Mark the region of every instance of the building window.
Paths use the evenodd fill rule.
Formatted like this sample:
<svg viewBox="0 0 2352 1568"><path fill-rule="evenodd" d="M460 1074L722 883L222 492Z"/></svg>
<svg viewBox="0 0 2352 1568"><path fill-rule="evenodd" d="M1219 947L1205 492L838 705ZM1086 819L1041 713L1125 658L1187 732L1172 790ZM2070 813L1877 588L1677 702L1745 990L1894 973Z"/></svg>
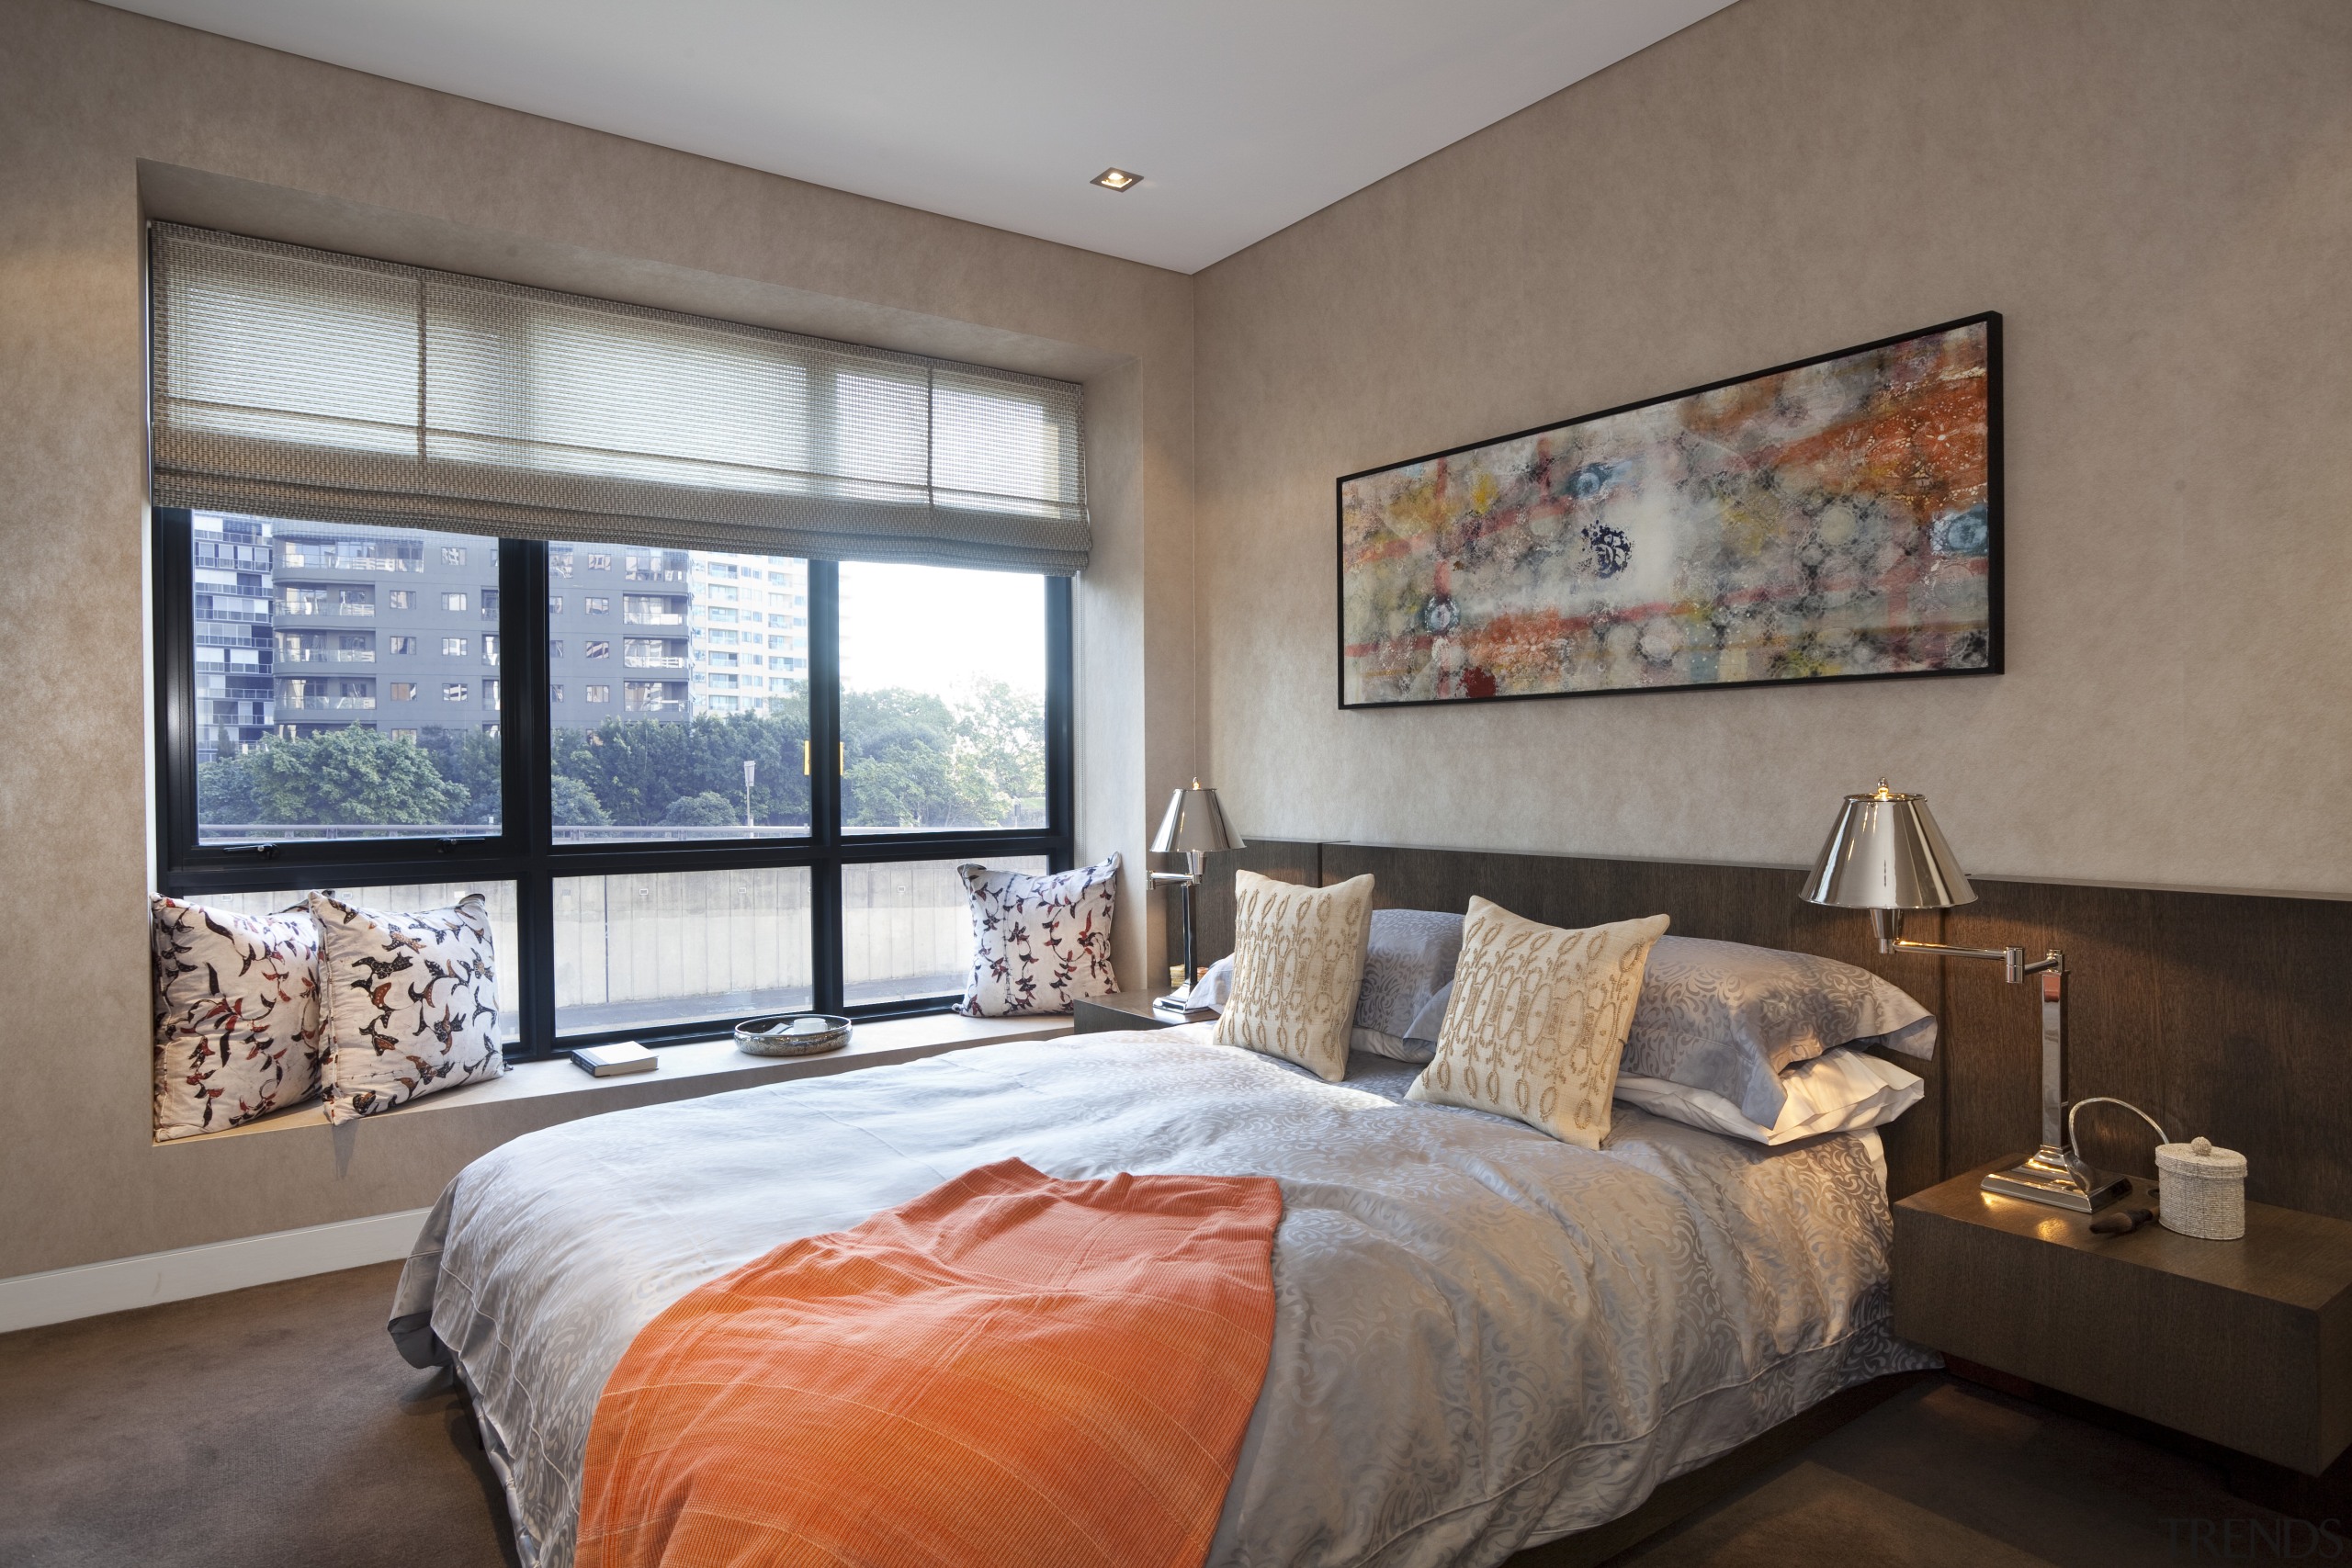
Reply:
<svg viewBox="0 0 2352 1568"><path fill-rule="evenodd" d="M583 548L390 529L331 531L368 544L334 560L442 565L441 548L463 548L475 570L496 551L500 579L451 593L482 613L480 677L446 680L424 650L471 655L473 637L439 629L383 635L343 620L345 603L394 604L390 564L293 568L267 521L157 511L158 538L189 562L164 630L164 677L192 695L164 747L173 770L160 878L164 891L192 896L256 887L253 861L228 858L236 847L268 843L288 886L404 887L418 882L416 838L440 840L431 876L502 889L516 927L553 920L511 947L517 1051L541 1054L597 1037L709 1037L756 1011L815 1006L861 1016L941 1007L961 983L968 931L955 866L968 861L1043 869L1070 861L1067 735L1048 719L1068 703L1069 581L1017 574L805 563L729 552ZM537 612L563 599L547 585L575 561L580 570L625 570L626 590L582 604L591 614L623 613L621 637L541 636ZM312 795L296 803L273 781L222 770L271 747L311 768ZM639 960L678 933L712 958L698 968ZM359 807L329 796L336 780L398 780ZM775 615L774 626L713 626L714 613ZM510 689L534 722L501 724ZM379 701L401 716L400 728L372 729ZM789 617L774 602L789 596L816 610ZM811 621L832 641L812 650ZM522 753L518 732L546 739Z"/></svg>
<svg viewBox="0 0 2352 1568"><path fill-rule="evenodd" d="M412 591L402 589L390 590L387 596L389 608L395 611L406 611L412 608Z"/></svg>
<svg viewBox="0 0 2352 1568"><path fill-rule="evenodd" d="M463 547L442 547L440 552L442 564L447 567L461 568L466 564L467 553Z"/></svg>
<svg viewBox="0 0 2352 1568"><path fill-rule="evenodd" d="M446 613L462 614L468 610L468 595L460 592L447 592L441 594L441 608Z"/></svg>
<svg viewBox="0 0 2352 1568"><path fill-rule="evenodd" d="M562 595L557 594L551 594L548 598L548 612L551 616L561 615L564 609L564 599Z"/></svg>

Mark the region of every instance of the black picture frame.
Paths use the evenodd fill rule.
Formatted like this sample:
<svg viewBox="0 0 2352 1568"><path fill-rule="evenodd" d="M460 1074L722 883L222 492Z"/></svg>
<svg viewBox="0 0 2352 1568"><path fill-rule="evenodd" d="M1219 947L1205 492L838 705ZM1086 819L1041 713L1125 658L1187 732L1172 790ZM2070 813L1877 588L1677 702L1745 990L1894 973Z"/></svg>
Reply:
<svg viewBox="0 0 2352 1568"><path fill-rule="evenodd" d="M1334 481L1335 696L1341 711L1465 705L1484 703L1826 684L1870 681L1933 679L2001 674L2005 668L2005 534L2002 317L1998 311L1982 312L1576 416L1341 475ZM1348 485L1415 466L1553 433L1980 325L1985 333L1986 658L1983 663L1963 668L1862 671L1536 691L1351 701L1349 694L1348 566L1345 541Z"/></svg>

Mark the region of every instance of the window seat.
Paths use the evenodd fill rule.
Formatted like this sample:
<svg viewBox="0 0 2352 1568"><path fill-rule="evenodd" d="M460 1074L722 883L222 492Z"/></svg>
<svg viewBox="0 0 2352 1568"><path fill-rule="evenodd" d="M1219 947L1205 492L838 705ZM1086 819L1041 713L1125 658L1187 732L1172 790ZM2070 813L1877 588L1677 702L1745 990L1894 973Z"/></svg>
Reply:
<svg viewBox="0 0 2352 1568"><path fill-rule="evenodd" d="M904 1062L975 1045L1057 1037L1071 1032L1068 1017L966 1018L949 1013L856 1023L848 1045L826 1055L794 1058L763 1058L738 1051L731 1038L659 1047L656 1070L599 1079L581 1070L565 1055L514 1064L498 1079L436 1092L348 1126L368 1126L560 1096L563 1104L537 1108L556 1113L532 1118L541 1123L798 1078ZM316 1099L248 1123L159 1144L158 1148L171 1150L326 1126L323 1106Z"/></svg>

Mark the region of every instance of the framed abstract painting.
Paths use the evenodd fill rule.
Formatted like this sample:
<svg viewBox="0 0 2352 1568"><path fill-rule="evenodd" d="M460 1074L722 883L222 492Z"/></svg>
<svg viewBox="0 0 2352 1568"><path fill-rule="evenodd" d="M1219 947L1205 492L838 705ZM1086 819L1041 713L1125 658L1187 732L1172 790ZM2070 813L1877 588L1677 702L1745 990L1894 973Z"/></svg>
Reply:
<svg viewBox="0 0 2352 1568"><path fill-rule="evenodd" d="M2001 665L2000 317L1988 313L1339 479L1340 705L1351 707L1999 671Z"/></svg>

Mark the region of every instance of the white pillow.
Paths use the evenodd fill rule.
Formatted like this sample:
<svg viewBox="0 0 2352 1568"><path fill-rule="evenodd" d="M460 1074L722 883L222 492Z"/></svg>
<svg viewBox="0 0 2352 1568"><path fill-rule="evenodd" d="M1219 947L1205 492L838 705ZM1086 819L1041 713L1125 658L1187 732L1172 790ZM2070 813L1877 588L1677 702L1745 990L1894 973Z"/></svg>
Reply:
<svg viewBox="0 0 2352 1568"><path fill-rule="evenodd" d="M1775 1145L1836 1132L1849 1132L1887 1125L1918 1101L1924 1094L1924 1079L1866 1052L1840 1047L1798 1064L1779 1076L1787 1096L1777 1122L1768 1128L1750 1119L1733 1101L1709 1090L1654 1077L1620 1075L1614 1097L1666 1118L1731 1136Z"/></svg>
<svg viewBox="0 0 2352 1568"><path fill-rule="evenodd" d="M1229 999L1232 988L1233 957L1228 955L1219 959L1200 973L1189 990L1182 992L1188 1009L1221 1013Z"/></svg>

